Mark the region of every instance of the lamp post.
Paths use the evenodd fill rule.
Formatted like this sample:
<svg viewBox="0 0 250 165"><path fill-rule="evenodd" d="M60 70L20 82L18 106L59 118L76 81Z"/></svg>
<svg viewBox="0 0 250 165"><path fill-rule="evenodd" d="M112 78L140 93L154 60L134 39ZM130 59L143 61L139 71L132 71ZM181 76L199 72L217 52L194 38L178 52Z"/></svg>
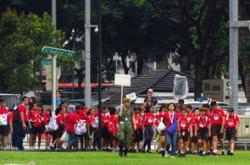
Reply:
<svg viewBox="0 0 250 165"><path fill-rule="evenodd" d="M52 62L53 60L52 65L52 105L54 111L56 108L56 98L57 82L56 67L57 63L56 65L56 55L53 55L52 58ZM54 32L56 29L57 24L56 13L56 0L52 0L51 7L52 5L52 23L54 27Z"/></svg>
<svg viewBox="0 0 250 165"><path fill-rule="evenodd" d="M250 21L239 21L238 18L238 11L239 9L238 2L239 4L238 0L229 0L229 21L230 25L229 38L229 67L230 79L230 83L232 91L231 92L230 103L233 108L234 108L236 113L238 112L238 77L239 73L238 68L238 51L239 43L238 45L239 39L239 34L238 36L239 28L244 27L250 27Z"/></svg>
<svg viewBox="0 0 250 165"><path fill-rule="evenodd" d="M102 105L101 89L102 77L102 67L101 69L102 61L102 24L101 7L101 0L97 0L98 4L98 8L97 13L98 17L98 21L99 27L98 25L99 30L98 41L99 42L98 47L99 60L98 63L98 107L99 113L98 111L99 119L99 148L101 148L101 121Z"/></svg>

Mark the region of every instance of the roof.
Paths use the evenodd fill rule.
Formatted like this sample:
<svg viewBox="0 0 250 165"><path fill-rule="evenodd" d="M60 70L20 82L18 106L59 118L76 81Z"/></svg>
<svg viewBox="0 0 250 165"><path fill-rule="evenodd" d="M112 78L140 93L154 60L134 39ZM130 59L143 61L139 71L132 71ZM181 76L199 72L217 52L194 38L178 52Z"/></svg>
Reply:
<svg viewBox="0 0 250 165"><path fill-rule="evenodd" d="M189 92L194 92L195 88L194 90L194 79L190 76L180 72L172 70L169 70L168 73L164 74L166 75L162 77L159 81L154 84L151 88L153 88L154 91L161 92L173 92L174 83L174 79L176 74L183 76L186 76L187 78L189 88Z"/></svg>
<svg viewBox="0 0 250 165"><path fill-rule="evenodd" d="M173 91L174 79L175 75L178 74L187 77L189 86L189 91L192 92L194 91L194 81L192 77L176 71L172 70L162 70L158 71L154 71L149 73L145 73L138 76L132 79L131 86L132 87L125 87L124 90L124 95L135 92L137 96L142 95L146 93L147 89L151 88L156 92L171 92ZM110 105L119 105L120 103L120 93L121 91L120 87L112 87L107 89L101 94L105 97L109 97L111 99L107 101L106 100L105 104Z"/></svg>

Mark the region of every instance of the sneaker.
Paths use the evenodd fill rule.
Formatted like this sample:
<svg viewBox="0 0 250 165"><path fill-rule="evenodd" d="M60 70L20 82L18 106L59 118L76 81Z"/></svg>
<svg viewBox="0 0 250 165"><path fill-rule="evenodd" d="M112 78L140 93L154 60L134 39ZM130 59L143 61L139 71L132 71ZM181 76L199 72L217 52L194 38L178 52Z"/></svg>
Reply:
<svg viewBox="0 0 250 165"><path fill-rule="evenodd" d="M181 152L179 154L180 157L185 157L186 156L185 153Z"/></svg>
<svg viewBox="0 0 250 165"><path fill-rule="evenodd" d="M212 153L213 156L217 156L218 154L218 152L214 150Z"/></svg>
<svg viewBox="0 0 250 165"><path fill-rule="evenodd" d="M165 151L165 155L164 155L166 158L170 156L167 151Z"/></svg>
<svg viewBox="0 0 250 165"><path fill-rule="evenodd" d="M234 155L234 153L230 151L229 152L227 155L232 156Z"/></svg>
<svg viewBox="0 0 250 165"><path fill-rule="evenodd" d="M147 150L147 153L152 153L152 151L151 150Z"/></svg>
<svg viewBox="0 0 250 165"><path fill-rule="evenodd" d="M172 159L175 159L175 156L171 156Z"/></svg>
<svg viewBox="0 0 250 165"><path fill-rule="evenodd" d="M164 150L160 151L160 152L163 158L165 155L165 151Z"/></svg>
<svg viewBox="0 0 250 165"><path fill-rule="evenodd" d="M119 151L119 156L122 157L123 157L123 152Z"/></svg>
<svg viewBox="0 0 250 165"><path fill-rule="evenodd" d="M223 150L222 149L221 155L224 156L225 155L225 151Z"/></svg>

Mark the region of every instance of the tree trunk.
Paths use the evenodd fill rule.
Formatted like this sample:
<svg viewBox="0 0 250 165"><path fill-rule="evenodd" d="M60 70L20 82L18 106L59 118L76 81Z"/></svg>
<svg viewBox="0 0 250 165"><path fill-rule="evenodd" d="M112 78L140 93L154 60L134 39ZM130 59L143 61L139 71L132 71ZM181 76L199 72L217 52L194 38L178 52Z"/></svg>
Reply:
<svg viewBox="0 0 250 165"><path fill-rule="evenodd" d="M201 62L202 62L201 59L201 55L198 53L195 63L195 79L194 83L195 87L195 93L194 91L195 98L200 97L201 97L202 89L203 72L203 70Z"/></svg>

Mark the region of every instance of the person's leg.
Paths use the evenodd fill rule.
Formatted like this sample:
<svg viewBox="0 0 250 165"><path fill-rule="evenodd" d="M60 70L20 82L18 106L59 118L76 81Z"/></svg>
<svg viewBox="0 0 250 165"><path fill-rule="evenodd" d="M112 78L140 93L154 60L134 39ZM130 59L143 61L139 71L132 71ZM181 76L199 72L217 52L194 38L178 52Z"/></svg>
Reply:
<svg viewBox="0 0 250 165"><path fill-rule="evenodd" d="M212 129L215 129L213 130L212 131L213 136L212 134L213 141L212 143L213 145L213 153L215 156L218 152L217 148L218 138L219 134L218 133L218 127L217 129L216 125L212 125Z"/></svg>
<svg viewBox="0 0 250 165"><path fill-rule="evenodd" d="M48 150L50 146L51 137L49 133L45 133L45 149Z"/></svg>
<svg viewBox="0 0 250 165"><path fill-rule="evenodd" d="M35 145L36 135L35 133L30 133L29 140L29 146L31 150L34 150L35 149Z"/></svg>
<svg viewBox="0 0 250 165"><path fill-rule="evenodd" d="M122 157L123 155L123 141L121 140L119 140L118 144L119 142L119 156Z"/></svg>
<svg viewBox="0 0 250 165"><path fill-rule="evenodd" d="M166 140L165 145L165 157L168 156L171 143L171 138L170 134L166 132L166 135L165 142Z"/></svg>
<svg viewBox="0 0 250 165"><path fill-rule="evenodd" d="M87 151L90 147L90 139L89 134L87 131L84 135L85 149L87 149Z"/></svg>
<svg viewBox="0 0 250 165"><path fill-rule="evenodd" d="M205 155L207 151L206 152L207 145L207 141L206 140L202 140L202 148L203 152L202 155Z"/></svg>
<svg viewBox="0 0 250 165"><path fill-rule="evenodd" d="M17 144L19 143L17 141L18 137L17 139L18 135L18 123L17 122L13 122L13 132L11 137L12 145L12 149L15 150L17 149Z"/></svg>
<svg viewBox="0 0 250 165"><path fill-rule="evenodd" d="M20 150L24 150L23 144L23 140L25 136L25 131L22 126L21 123L19 123L18 128L17 144L18 149Z"/></svg>
<svg viewBox="0 0 250 165"><path fill-rule="evenodd" d="M220 154L225 155L224 146L224 136L225 135L221 134L219 136L219 142L221 146L221 149L222 153Z"/></svg>
<svg viewBox="0 0 250 165"><path fill-rule="evenodd" d="M146 147L148 144L149 135L148 128L146 125L144 128L144 138L143 151L147 150L146 149Z"/></svg>
<svg viewBox="0 0 250 165"><path fill-rule="evenodd" d="M153 138L154 131L151 125L149 128L149 133L148 146L148 150L146 151L151 152L151 145Z"/></svg>
<svg viewBox="0 0 250 165"><path fill-rule="evenodd" d="M178 143L179 147L180 154L184 154L183 145L183 140L184 139L180 138Z"/></svg>
<svg viewBox="0 0 250 165"><path fill-rule="evenodd" d="M199 154L204 148L202 147L203 145L202 146L203 142L202 144L202 139L199 138L198 141L198 150Z"/></svg>
<svg viewBox="0 0 250 165"><path fill-rule="evenodd" d="M173 135L172 133L172 140L171 138L172 142L172 156L175 156L176 154L176 149L177 139L177 135L176 131Z"/></svg>
<svg viewBox="0 0 250 165"><path fill-rule="evenodd" d="M68 143L67 148L68 150L72 150L73 144L74 140L73 142L73 134L72 133L68 133Z"/></svg>
<svg viewBox="0 0 250 165"><path fill-rule="evenodd" d="M184 152L186 155L189 151L189 143L188 139L185 139L184 144Z"/></svg>
<svg viewBox="0 0 250 165"><path fill-rule="evenodd" d="M234 153L234 149L235 143L233 139L231 139L229 143L230 145L230 152L231 154Z"/></svg>
<svg viewBox="0 0 250 165"><path fill-rule="evenodd" d="M38 135L38 149L39 151L41 146L42 134L44 134L40 132L36 135Z"/></svg>

